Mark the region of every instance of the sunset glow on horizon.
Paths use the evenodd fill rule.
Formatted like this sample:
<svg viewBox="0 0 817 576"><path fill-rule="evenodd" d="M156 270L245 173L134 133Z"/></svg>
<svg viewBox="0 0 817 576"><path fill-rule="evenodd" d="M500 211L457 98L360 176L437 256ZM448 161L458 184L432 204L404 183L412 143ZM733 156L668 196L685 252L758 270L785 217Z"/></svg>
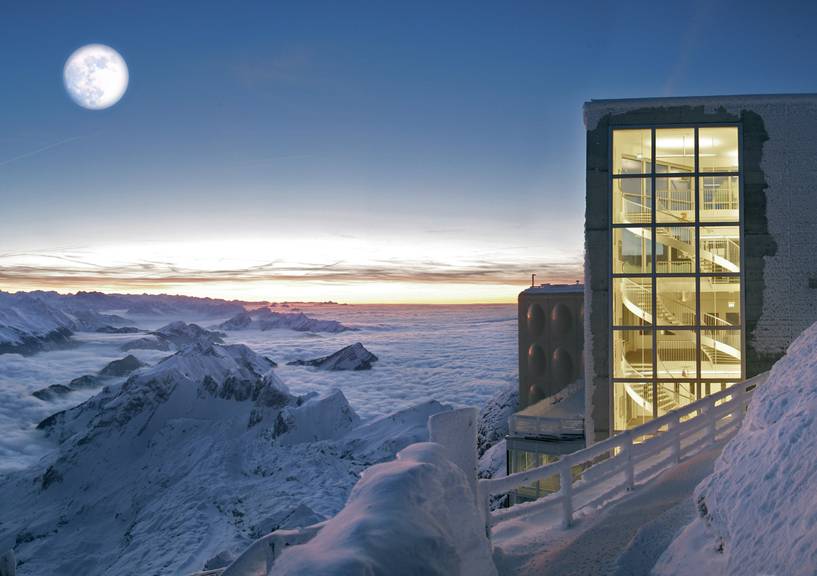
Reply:
<svg viewBox="0 0 817 576"><path fill-rule="evenodd" d="M292 249L293 242L281 239L246 238L219 241L175 242L138 242L100 247L46 252L24 251L0 255L0 289L8 291L45 289L61 292L92 291L128 293L162 293L252 301L334 301L348 303L440 304L514 302L518 292L528 285L532 272L542 282L572 282L581 277L577 256L553 254L543 262L519 249L511 254L450 244L436 246L419 241L411 245L384 241L368 242L352 238L304 238L295 243L297 250Z"/></svg>

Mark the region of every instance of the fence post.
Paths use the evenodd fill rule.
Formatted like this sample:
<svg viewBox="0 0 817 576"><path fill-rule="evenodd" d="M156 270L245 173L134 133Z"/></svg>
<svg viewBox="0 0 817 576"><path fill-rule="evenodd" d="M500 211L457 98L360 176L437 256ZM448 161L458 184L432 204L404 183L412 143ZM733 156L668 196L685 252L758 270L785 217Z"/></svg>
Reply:
<svg viewBox="0 0 817 576"><path fill-rule="evenodd" d="M735 390L734 397L736 406L737 405L735 417L737 423L736 428L740 428L745 412L747 406L745 404L747 397L745 390L746 385L744 381L733 386Z"/></svg>
<svg viewBox="0 0 817 576"><path fill-rule="evenodd" d="M714 401L711 401L704 406L702 412L707 421L707 436L711 444L715 444L716 440L717 427L716 426L717 422L714 415L715 406Z"/></svg>
<svg viewBox="0 0 817 576"><path fill-rule="evenodd" d="M562 499L563 513L562 528L567 529L572 525L573 517L573 505L572 498L573 494L572 483L572 476L571 465L572 459L569 454L562 461L562 465L560 471L560 490Z"/></svg>
<svg viewBox="0 0 817 576"><path fill-rule="evenodd" d="M429 441L441 444L445 450L447 457L464 472L478 506L481 505L477 491L477 432L479 413L478 408L469 407L440 412L429 417L428 421Z"/></svg>
<svg viewBox="0 0 817 576"><path fill-rule="evenodd" d="M633 434L628 430L622 433L624 443L622 446L623 456L625 460L625 478L626 490L629 491L633 490L634 486L634 473L633 450Z"/></svg>
<svg viewBox="0 0 817 576"><path fill-rule="evenodd" d="M680 425L680 418L678 414L676 414L669 424L669 432L672 436L672 459L675 464L679 463L681 459L681 436L679 427Z"/></svg>

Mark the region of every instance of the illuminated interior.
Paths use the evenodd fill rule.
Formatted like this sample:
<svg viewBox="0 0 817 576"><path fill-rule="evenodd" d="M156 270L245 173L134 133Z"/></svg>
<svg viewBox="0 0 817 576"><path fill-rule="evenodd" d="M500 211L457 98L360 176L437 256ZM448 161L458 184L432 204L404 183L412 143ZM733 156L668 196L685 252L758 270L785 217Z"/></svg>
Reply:
<svg viewBox="0 0 817 576"><path fill-rule="evenodd" d="M738 381L743 375L739 134L736 126L624 129L613 131L611 304L612 312L611 368L613 425L616 431L631 428Z"/></svg>

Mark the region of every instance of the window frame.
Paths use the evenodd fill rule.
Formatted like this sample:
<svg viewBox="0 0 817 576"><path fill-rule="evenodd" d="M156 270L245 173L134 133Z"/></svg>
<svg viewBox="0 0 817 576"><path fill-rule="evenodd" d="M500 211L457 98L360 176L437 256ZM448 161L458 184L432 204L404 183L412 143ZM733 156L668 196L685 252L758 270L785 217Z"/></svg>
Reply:
<svg viewBox="0 0 817 576"><path fill-rule="evenodd" d="M615 433L614 390L616 382L651 382L653 398L657 398L659 383L693 382L696 398L703 398L706 383L716 380L727 385L744 379L746 374L745 285L744 168L743 133L741 122L691 123L666 123L611 125L608 129L608 246L607 263L609 294L608 301L608 366L610 399L609 418L611 432ZM740 331L741 339L740 379L705 377L701 370L702 356L701 335L706 329L701 308L701 278L726 277L739 277L740 293L740 324L721 329ZM650 232L652 265L649 273L632 274L614 272L615 245L613 241L616 228L634 227L633 223L613 222L620 219L614 213L614 181L628 178L649 179L652 192L651 218L649 224L639 223L638 227L648 228ZM652 330L653 378L615 378L615 357L614 344L615 330ZM657 355L659 330L695 330L696 378L663 378L658 376ZM739 272L701 272L700 233L701 227L737 226L739 230L740 252ZM659 325L657 278L686 277L695 279L695 296L696 325ZM662 273L657 270L657 229L668 225L694 227L695 254L694 273ZM650 278L652 283L652 323L639 326L614 324L616 278ZM699 129L722 127L737 128L738 172L726 171L701 172ZM703 177L738 176L738 222L715 220L701 222L701 184ZM695 158L692 172L659 172L656 154L656 141L657 129L693 128L694 132ZM694 200L694 221L689 223L657 222L656 213L658 205L656 178L690 177L693 188L691 195ZM651 172L642 174L614 174L615 152L613 145L615 130L642 130L651 129ZM653 417L657 417L658 408L656 400L653 404Z"/></svg>

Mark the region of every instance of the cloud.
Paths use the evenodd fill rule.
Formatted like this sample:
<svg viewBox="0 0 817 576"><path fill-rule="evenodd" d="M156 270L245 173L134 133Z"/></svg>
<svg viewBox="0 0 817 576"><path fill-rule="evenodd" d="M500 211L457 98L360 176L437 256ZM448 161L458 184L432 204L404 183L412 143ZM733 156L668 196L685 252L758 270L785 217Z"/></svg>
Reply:
<svg viewBox="0 0 817 576"><path fill-rule="evenodd" d="M80 136L72 137L58 141L37 149L19 155L5 160L0 160L0 167L34 156L49 150L69 143L81 139L81 135Z"/></svg>
<svg viewBox="0 0 817 576"><path fill-rule="evenodd" d="M571 258L559 261L521 262L481 259L455 264L433 261L397 261L385 260L363 263L339 261L327 264L291 263L275 261L253 266L200 269L179 266L169 262L142 261L119 265L100 265L67 255L40 255L39 260L54 260L35 265L19 263L19 254L0 255L0 283L7 285L40 285L44 287L53 287L69 284L76 286L105 285L111 287L156 287L197 283L245 283L279 281L306 281L326 283L383 283L396 282L407 283L518 284L532 273L552 281L572 281L581 277L581 263Z"/></svg>
<svg viewBox="0 0 817 576"><path fill-rule="evenodd" d="M82 335L83 344L75 348L40 353L32 356L23 356L16 354L3 354L0 358L0 473L29 466L54 449L54 445L35 429L37 423L51 414L82 402L98 390L78 391L51 402L44 402L31 395L33 391L55 384L68 384L72 379L82 375L95 373L109 362L125 355L118 347L120 340L112 336ZM160 355L153 351L135 351L144 361L155 362Z"/></svg>

